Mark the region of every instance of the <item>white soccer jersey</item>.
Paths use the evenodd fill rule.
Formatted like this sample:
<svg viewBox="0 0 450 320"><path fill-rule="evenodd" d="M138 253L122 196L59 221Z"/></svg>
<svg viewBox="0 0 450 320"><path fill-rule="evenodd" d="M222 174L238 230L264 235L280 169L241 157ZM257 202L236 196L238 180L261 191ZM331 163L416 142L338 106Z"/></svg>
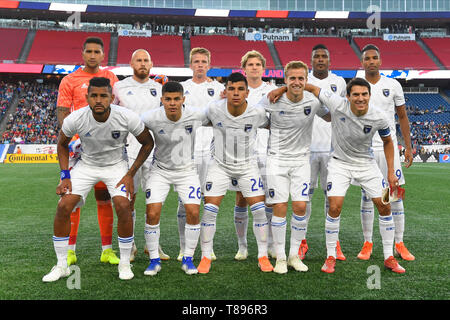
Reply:
<svg viewBox="0 0 450 320"><path fill-rule="evenodd" d="M316 114L321 117L328 113L328 109L322 105L318 99L311 93L304 91L304 95L302 100L298 102L293 102L287 98L285 92L275 104L270 103L266 95L259 103L270 115L270 132L268 146L268 157L279 160L281 164L289 165L297 165L299 158L307 156L309 161L310 145L311 141L313 122L313 118Z"/></svg>
<svg viewBox="0 0 450 320"><path fill-rule="evenodd" d="M174 170L195 169L193 157L194 145L196 130L203 125L206 125L209 121L206 116L205 109L196 108L188 106L183 106L182 115L178 121L174 122L167 118L164 107L145 112L141 117L146 127L152 131L155 141L155 146L153 158L154 164L161 168L168 170Z"/></svg>
<svg viewBox="0 0 450 320"><path fill-rule="evenodd" d="M129 77L114 84L113 93L115 96L114 104L117 104L131 110L140 115L149 110L157 108L160 106L160 102L162 85L150 79L144 83L140 83L133 79L133 77ZM128 144L127 149L128 156L135 160L140 149L141 145L134 136L130 135L129 134L127 144Z"/></svg>
<svg viewBox="0 0 450 320"><path fill-rule="evenodd" d="M389 123L385 116L382 114L380 109L375 106L369 106L368 112L362 116L357 116L350 110L350 103L348 99L335 94L331 90L325 89L321 89L319 96L320 101L329 107L332 119L332 144L333 148L331 156L340 160L356 165L365 165L369 162L375 161L372 148L372 138L378 131L381 136L385 137L390 135Z"/></svg>
<svg viewBox="0 0 450 320"><path fill-rule="evenodd" d="M396 132L395 119L396 107L405 105L405 101L402 87L398 81L394 79L386 77L382 75L378 82L375 84L371 84L371 95L369 105L372 106L376 106L381 109L382 112L388 120L392 138L396 142ZM380 134L375 134L373 141L373 149L383 150L383 143L379 135Z"/></svg>
<svg viewBox="0 0 450 320"><path fill-rule="evenodd" d="M313 118L314 120L311 143L310 150L312 152L330 152L331 148L331 123L324 120L317 116ZM312 71L308 76L308 83L310 83L321 88L327 88L345 98L346 92L346 81L341 77L329 72L327 77L323 79L319 79L314 76Z"/></svg>
<svg viewBox="0 0 450 320"><path fill-rule="evenodd" d="M219 165L230 172L238 172L245 171L250 165L256 165L255 145L257 128L268 126L268 120L264 108L259 107L258 105L254 106L248 104L246 109L242 115L235 117L228 112L226 99L211 102L208 106L207 115L212 124L214 137L213 140L213 149L212 153L215 160Z"/></svg>
<svg viewBox="0 0 450 320"><path fill-rule="evenodd" d="M249 91L249 96L248 94L247 100L248 104L253 105L259 103L260 100L268 93L278 88L277 86L268 82L263 81L261 85L260 86L256 88L248 87Z"/></svg>
<svg viewBox="0 0 450 320"><path fill-rule="evenodd" d="M145 128L143 123L137 114L125 108L111 104L111 112L106 122L97 122L94 118L89 105L73 112L65 118L61 129L67 137L71 137L78 133L81 141L82 150L81 155L81 160L88 165L103 167L113 165L125 159L125 144L129 133L137 136L141 134Z"/></svg>

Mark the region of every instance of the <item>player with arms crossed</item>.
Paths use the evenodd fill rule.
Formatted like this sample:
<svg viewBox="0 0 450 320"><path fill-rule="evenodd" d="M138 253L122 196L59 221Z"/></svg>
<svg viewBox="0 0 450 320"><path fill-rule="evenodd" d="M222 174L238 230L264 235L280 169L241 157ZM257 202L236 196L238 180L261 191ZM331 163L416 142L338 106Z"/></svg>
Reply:
<svg viewBox="0 0 450 320"><path fill-rule="evenodd" d="M395 228L389 205L382 202L382 193L384 181L383 176L374 158L371 146L374 134L378 132L383 142L383 147L388 169L388 183L394 191L398 186L398 180L394 173L394 148L390 132L389 122L379 109L373 105L368 106L371 95L370 83L361 78L354 78L348 83L346 98L340 97L328 89L324 89L308 84L305 89L313 93L321 102L329 107L331 114L333 151L328 163L327 178L327 194L329 202L329 209L325 223L327 258L321 270L327 273L335 273L336 255L336 247L340 225L340 216L347 190L353 180L359 183L366 191L379 211L379 227L383 245L384 261L385 267L397 273L404 273L405 269L399 265L393 255L394 230Z"/></svg>
<svg viewBox="0 0 450 320"><path fill-rule="evenodd" d="M362 50L361 63L365 71L365 79L371 84L371 96L370 103L380 107L382 112L388 119L395 150L394 157L394 170L401 186L405 184L405 179L402 170L399 153L397 147L397 143L395 119L395 114L397 114L401 132L405 143L405 168L410 167L413 159L411 145L409 120L407 115L402 87L397 80L381 75L379 71L381 64L381 58L379 50L375 45L367 45ZM368 260L372 252L373 243L372 239L374 215L374 208L372 203L363 188L362 190L361 205L361 219L364 238L364 244L362 249L358 256L359 259ZM400 199L391 203L391 208L395 226L395 253L405 260L411 261L416 259L408 250L403 241L403 236L405 228L404 200ZM387 179L387 166L385 158L383 155L383 146L382 141L378 134L375 134L373 141L373 146L375 158L383 174L385 179Z"/></svg>
<svg viewBox="0 0 450 320"><path fill-rule="evenodd" d="M88 37L83 44L82 58L84 62L84 67L77 70L63 78L60 84L57 102L57 117L59 126L61 128L64 118L72 112L88 105L86 99L87 89L91 78L98 77L104 77L110 79L112 87L119 79L110 71L100 69L100 65L104 58L104 48L102 39L94 37ZM112 210L111 198L105 184L101 181L94 187L97 204L98 220L100 229L102 248L101 262L113 264L119 264L119 259L112 249L113 209ZM80 208L76 208L71 215L71 227L69 243L68 264L74 264L77 260L75 252L80 216ZM71 149L70 168L74 166L79 157L79 140L76 134L70 145Z"/></svg>
<svg viewBox="0 0 450 320"><path fill-rule="evenodd" d="M247 79L240 73L233 73L227 78L226 91L226 99L211 102L208 106L207 115L212 124L214 132L213 159L208 168L206 181L204 187L205 206L201 221L201 241L202 259L198 267L199 273L206 273L210 272L212 247L215 233L217 216L221 202L229 187L230 181L234 179L250 207L253 217L253 229L258 248L258 260L261 271L270 273L273 269L267 256L267 233L268 225L265 211L264 198L264 190L254 150L257 127L267 127L268 119L263 108L249 105L246 100L248 93Z"/></svg>
<svg viewBox="0 0 450 320"><path fill-rule="evenodd" d="M196 130L201 126L209 123L204 110L184 105L183 86L177 82L168 81L162 88L162 94L161 101L164 107L148 111L141 116L144 123L153 133L155 140L155 151L150 174L146 182L146 211L147 217L145 227L145 237L150 256L150 264L143 274L148 275L156 275L161 269L160 257L158 251L160 232L160 217L163 204L172 184L177 192L180 199L185 208L186 216L186 221L184 233L185 243L182 260L182 269L188 274L194 274L198 272L192 261L200 234L200 221L199 214L201 198L201 187L194 160L194 145Z"/></svg>
<svg viewBox="0 0 450 320"><path fill-rule="evenodd" d="M56 193L61 196L57 209L54 221L54 231L53 242L58 264L48 274L43 277L43 282L52 282L71 274L67 262L68 247L70 228L70 214L77 204L83 205L92 187L100 181L104 181L112 198L118 219L117 229L120 253L120 262L118 268L120 279L128 280L134 277L129 261L133 242L133 225L129 198L133 193L133 176L148 156L153 148L153 139L138 115L124 108L110 104L113 100L112 90L109 79L98 77L90 79L87 96L88 106L75 111L65 118L59 134L57 149L61 172L61 181L56 189ZM125 142L129 133L133 134L142 145L136 160L130 170L124 155ZM80 137L82 149L81 159L76 163L73 169L69 171L69 143L72 137L78 133Z"/></svg>
<svg viewBox="0 0 450 320"><path fill-rule="evenodd" d="M133 52L131 58L130 65L133 70L133 75L118 82L114 85L113 92L115 97L114 104L120 105L129 109L140 115L147 111L160 107L161 97L161 84L149 78L150 71L153 65L150 54L145 49L138 49ZM134 226L136 220L135 203L136 195L140 187L145 191L146 180L148 176L150 168L152 155L146 161L140 168L134 177L134 193L131 201L133 220ZM140 149L140 144L133 135L128 135L127 148L126 147L130 168L136 159L138 153ZM133 248L131 256L131 262L133 262L137 253L136 245L133 242ZM168 260L170 257L163 252L161 248L159 253L162 260Z"/></svg>

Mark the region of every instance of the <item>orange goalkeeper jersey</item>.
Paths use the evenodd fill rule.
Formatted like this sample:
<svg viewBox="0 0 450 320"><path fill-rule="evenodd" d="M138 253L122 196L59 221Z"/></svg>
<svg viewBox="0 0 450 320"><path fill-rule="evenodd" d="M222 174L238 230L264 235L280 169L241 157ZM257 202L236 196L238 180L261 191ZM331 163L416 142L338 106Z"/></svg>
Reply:
<svg viewBox="0 0 450 320"><path fill-rule="evenodd" d="M61 82L59 88L57 103L57 107L65 107L70 108L71 112L72 112L88 105L86 98L87 91L89 84L90 79L97 77L104 77L109 79L112 87L118 80L117 76L109 70L104 70L100 69L97 73L93 74L85 72L81 67L74 72L64 77Z"/></svg>

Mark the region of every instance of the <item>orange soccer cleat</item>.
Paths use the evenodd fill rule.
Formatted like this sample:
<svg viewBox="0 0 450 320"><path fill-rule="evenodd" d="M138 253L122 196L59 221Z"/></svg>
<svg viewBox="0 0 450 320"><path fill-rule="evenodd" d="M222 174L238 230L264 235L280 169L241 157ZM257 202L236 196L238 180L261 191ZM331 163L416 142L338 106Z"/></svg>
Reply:
<svg viewBox="0 0 450 320"><path fill-rule="evenodd" d="M264 256L258 259L258 265L259 267L262 272L271 272L273 271L273 267L270 262L267 256Z"/></svg>
<svg viewBox="0 0 450 320"><path fill-rule="evenodd" d="M395 252L396 256L400 256L403 260L412 261L416 260L415 259L414 255L411 254L406 247L403 242L399 242L401 243L395 243L394 254Z"/></svg>
<svg viewBox="0 0 450 320"><path fill-rule="evenodd" d="M326 260L324 264L321 269L322 272L329 273L333 273L335 272L336 258L332 257L334 256L329 256Z"/></svg>
<svg viewBox="0 0 450 320"><path fill-rule="evenodd" d="M211 266L211 259L209 259L205 257L203 257L200 262L200 263L197 268L199 274L205 274L209 273Z"/></svg>
<svg viewBox="0 0 450 320"><path fill-rule="evenodd" d="M372 252L373 244L372 242L365 241L362 249L358 255L357 258L363 260L369 260L370 257Z"/></svg>
<svg viewBox="0 0 450 320"><path fill-rule="evenodd" d="M401 274L406 272L406 270L398 264L397 260L392 256L389 257L389 258L384 261L384 266L388 269L396 273L400 273Z"/></svg>
<svg viewBox="0 0 450 320"><path fill-rule="evenodd" d="M343 253L341 248L340 243L341 242L337 241L336 250L336 259L341 261L345 261L346 259L346 258Z"/></svg>
<svg viewBox="0 0 450 320"><path fill-rule="evenodd" d="M301 242L298 252L298 255L301 260L303 260L305 257L308 250L308 245L306 239L303 239Z"/></svg>

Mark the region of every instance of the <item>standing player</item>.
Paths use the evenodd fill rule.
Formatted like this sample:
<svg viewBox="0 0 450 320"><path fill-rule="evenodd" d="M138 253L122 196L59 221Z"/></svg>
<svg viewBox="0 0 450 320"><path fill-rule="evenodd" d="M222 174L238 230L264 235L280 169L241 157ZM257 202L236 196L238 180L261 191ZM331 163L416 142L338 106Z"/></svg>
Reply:
<svg viewBox="0 0 450 320"><path fill-rule="evenodd" d="M112 197L118 218L118 239L121 259L118 268L120 279L129 280L134 276L129 263L133 240L133 225L129 197L133 192L133 176L148 156L153 148L153 139L137 114L124 108L111 104L113 100L112 90L109 79L100 77L90 79L87 96L88 106L75 111L65 118L58 139L58 155L61 171L61 181L55 192L62 197L58 204L54 222L54 233L53 240L55 252L57 256L57 265L52 268L51 272L43 277L43 282L52 282L70 275L67 260L70 225L70 214L77 204L83 204L92 187L100 181L104 181ZM134 134L142 145L136 160L130 170L124 155L125 141L129 133ZM74 134L79 134L82 148L82 156L73 169L69 171L69 143Z"/></svg>
<svg viewBox="0 0 450 320"><path fill-rule="evenodd" d="M390 126L387 119L375 105L369 105L371 94L370 84L362 78L355 78L348 83L346 98L342 98L331 91L307 84L306 89L314 94L319 100L330 108L332 122L332 139L333 151L328 163L327 180L327 194L330 206L325 223L325 230L327 253L327 258L321 270L327 273L335 272L336 256L336 245L338 237L340 224L340 216L346 192L352 180L358 182L366 191L378 209L379 215L379 227L383 245L384 265L395 273L404 273L405 269L401 267L393 256L394 224L389 204L385 205L382 201L382 192L384 181L383 176L374 158L371 146L373 137L377 131L383 142L383 148L388 170L388 183L394 191L398 186L398 180L394 173L394 148L390 134Z"/></svg>
<svg viewBox="0 0 450 320"><path fill-rule="evenodd" d="M308 271L307 266L303 264L298 254L301 242L305 237L307 224L306 207L309 197L310 173L310 146L315 114L330 122L329 111L310 93L304 91L308 73L308 68L302 61L291 61L285 67L284 74L287 91L272 105L266 96L260 103L270 115L270 132L268 145L266 171L267 169L266 203L273 205L273 213L271 225L274 242L275 253L277 258L274 272L282 274L286 273L288 265L292 267L297 271ZM286 219L289 197L290 195L292 202L292 209L290 247L288 260L285 253Z"/></svg>
<svg viewBox="0 0 450 320"><path fill-rule="evenodd" d="M394 79L383 76L379 73L381 63L381 59L379 49L373 45L367 45L362 50L361 63L365 71L365 79L370 83L372 95L369 103L380 107L383 113L389 121L392 139L395 147L394 162L395 173L401 186L405 183L401 165L399 153L397 149L397 144L395 118L395 114L397 114L401 132L405 142L405 168L410 167L413 161L410 136L410 128L405 105L405 101L401 85ZM364 189L362 189L361 208L361 219L364 238L365 242L361 251L358 255L358 259L367 260L371 257L373 244L372 239L373 230L374 210L373 203L367 195ZM401 199L390 204L395 225L395 253L405 260L411 261L415 258L408 250L404 244L403 237L405 226L405 219L403 202ZM376 160L386 181L387 178L387 166L386 161L383 155L383 147L382 140L378 134L375 134L373 141L373 147Z"/></svg>
<svg viewBox="0 0 450 320"><path fill-rule="evenodd" d="M114 85L113 91L115 98L114 104L120 105L129 109L140 115L147 111L160 107L161 91L161 84L149 78L150 71L153 65L150 54L145 49L138 49L132 53L130 65L133 70L133 75L118 82ZM136 174L134 180L134 193L131 200L133 219L134 225L136 220L135 203L136 195L140 186L144 191L147 177L149 173L151 162L151 155L144 164L140 168ZM127 143L127 152L130 168L136 158L140 148L140 144L133 135L129 135ZM134 261L137 251L135 244L133 242L133 249L130 262ZM170 257L160 250L161 259L168 260Z"/></svg>
<svg viewBox="0 0 450 320"><path fill-rule="evenodd" d="M194 161L194 145L196 130L201 126L209 123L204 110L184 105L183 87L180 83L168 81L162 88L162 94L161 101L164 107L145 112L142 116L145 125L152 131L155 138L155 148L154 157L146 184L146 212L145 237L150 257L150 263L144 273L146 275L156 275L161 269L160 257L158 252L160 232L160 219L162 207L172 184L178 194L186 213L186 223L184 232L185 244L182 260L182 269L188 274L194 274L198 272L192 261L200 234L200 223L199 212L201 200L201 187Z"/></svg>
<svg viewBox="0 0 450 320"><path fill-rule="evenodd" d="M208 117L212 124L214 132L213 159L208 168L204 191L205 202L203 215L201 221L201 241L202 259L198 267L198 273L208 273L211 266L211 258L214 235L216 230L216 222L220 204L229 187L230 181L235 180L246 201L250 205L250 209L253 215L253 230L257 241L259 266L262 272L271 272L273 268L267 256L267 233L268 225L265 212L264 197L264 190L254 151L257 128L268 126L268 119L263 108L249 105L246 100L248 93L248 86L246 78L240 73L233 73L227 78L226 91L226 99L211 102L208 106Z"/></svg>
<svg viewBox="0 0 450 320"><path fill-rule="evenodd" d="M258 103L265 94L277 88L275 85L263 81L262 79L266 65L266 60L262 54L257 51L253 50L248 52L241 58L241 67L244 71L247 77L249 93L247 99L248 105L254 105ZM245 260L248 255L247 237L248 217L247 203L241 192L232 183L231 190L237 191L236 196L236 200L234 210L234 219L236 232L238 240L238 251L235 256L235 260ZM267 144L269 132L266 128L257 128L256 148L258 163L263 181L264 186L266 182L265 168L267 152ZM272 237L271 230L269 227L268 240L268 251L269 255L274 256L272 248ZM266 205L266 214L269 225L272 217L272 208Z"/></svg>
<svg viewBox="0 0 450 320"><path fill-rule="evenodd" d="M181 83L184 89L185 104L203 108L211 101L220 99L220 94L224 91L224 86L215 80L211 81L207 76L207 71L210 69L211 57L210 51L204 48L197 47L192 49L190 53L190 67L194 73L192 78ZM211 161L211 143L213 135L211 127L200 127L198 130L195 145L195 159L199 174L201 185L204 185L208 163ZM183 205L179 202L177 217L180 240L180 252L177 259L181 261L183 254L185 240L183 236L186 222L186 216ZM212 257L214 261L216 258L213 251Z"/></svg>
<svg viewBox="0 0 450 320"><path fill-rule="evenodd" d="M112 87L118 81L117 77L110 71L100 69L100 65L104 58L104 51L103 42L100 38L90 37L85 40L83 47L82 56L84 63L84 67L79 69L63 78L60 84L57 102L57 115L59 127L61 128L64 118L72 112L81 108L87 106L86 95L90 79L97 77L104 77L110 79ZM113 264L119 264L119 259L112 249L113 208L112 210L111 198L105 184L101 181L94 187L96 200L102 247L101 262ZM69 241L68 264L76 263L77 259L75 254L77 234L79 225L80 215L80 208L77 208L71 215L71 228ZM73 144L79 144L78 136L76 134ZM71 159L71 168L77 159Z"/></svg>

